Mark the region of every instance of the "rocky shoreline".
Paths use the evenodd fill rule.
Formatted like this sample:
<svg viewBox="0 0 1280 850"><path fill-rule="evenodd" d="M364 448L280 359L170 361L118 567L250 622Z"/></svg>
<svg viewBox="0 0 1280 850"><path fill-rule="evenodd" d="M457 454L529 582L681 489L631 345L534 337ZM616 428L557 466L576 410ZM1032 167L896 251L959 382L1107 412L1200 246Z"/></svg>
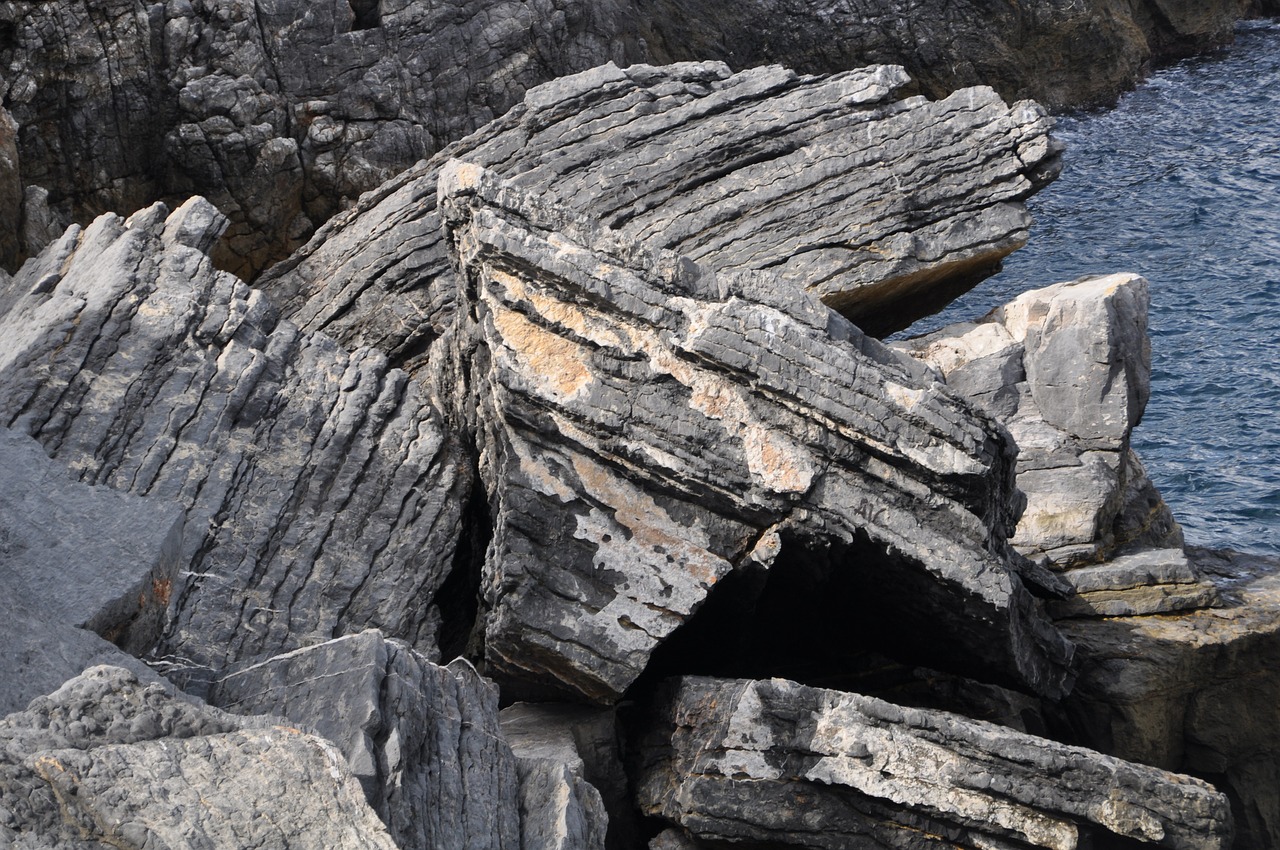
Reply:
<svg viewBox="0 0 1280 850"><path fill-rule="evenodd" d="M0 555L6 608L0 730L0 844L17 848L322 847L666 850L725 846L910 848L1280 847L1280 561L1189 546L1129 443L1151 393L1146 280L1122 273L1038 288L985 317L890 346L876 339L932 312L984 277L1027 239L1026 199L1056 177L1062 161L1045 108L977 87L1057 99L1057 55L1029 35L1049 28L1068 45L1110 20L1151 55L1215 42L1256 5L1005 9L984 23L991 53L1019 33L1020 56L938 72L947 51L964 46L979 9L934 18L803 4L769 29L753 4L576 7L175 2L152 6L116 1L58 15L56 4L0 3L5 108L0 111L0 190L14 273L0 272ZM1074 78L1070 99L1081 104L1133 82L1132 56L1099 39L1113 76ZM859 43L814 56L816 22L892 43L901 56ZM907 34L868 23L880 20L921 23ZM660 22L695 21L679 42ZM756 66L779 50L798 67Z"/></svg>

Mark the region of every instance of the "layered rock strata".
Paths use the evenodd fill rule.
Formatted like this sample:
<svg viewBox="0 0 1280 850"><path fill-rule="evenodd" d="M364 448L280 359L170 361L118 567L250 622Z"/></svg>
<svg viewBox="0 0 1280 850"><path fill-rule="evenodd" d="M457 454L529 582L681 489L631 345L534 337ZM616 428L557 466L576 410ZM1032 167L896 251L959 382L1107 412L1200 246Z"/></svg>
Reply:
<svg viewBox="0 0 1280 850"><path fill-rule="evenodd" d="M368 850L397 850L335 748L320 738L258 720L246 720L175 698L159 685L143 685L129 672L115 667L94 667L0 723L0 842L17 850L52 848L79 850L109 846L126 850L181 846L341 848Z"/></svg>
<svg viewBox="0 0 1280 850"><path fill-rule="evenodd" d="M82 480L179 506L186 516L170 626L162 648L180 679L196 687L228 663L268 655L373 624L433 651L440 618L432 603L452 567L470 477L458 448L414 381L369 349L347 352L323 336L302 333L259 294L228 273L216 272L207 254L225 222L207 202L196 198L171 214L158 205L124 220L108 214L86 229L72 228L12 280L1 298L0 423L33 435L55 459Z"/></svg>
<svg viewBox="0 0 1280 850"><path fill-rule="evenodd" d="M942 662L1001 675L1047 695L1061 695L1069 684L1070 646L1050 627L1016 572L1021 562L1004 545L1020 506L1012 488L1013 456L1005 433L813 298L765 273L714 273L674 253L654 252L540 201L477 166L453 162L440 178L440 205L467 301L455 333L465 385L456 417L476 416L483 481L489 493L493 532L485 563L480 623L487 670L513 689L555 687L596 701L615 701L643 671L653 651L700 607L714 587L735 572L767 569L782 549L811 550L858 583L849 603L890 608L898 620L891 639L907 647L927 642ZM941 633L955 652L937 646L926 636Z"/></svg>
<svg viewBox="0 0 1280 850"><path fill-rule="evenodd" d="M1030 220L1022 201L1057 174L1059 149L1047 136L1051 123L1034 103L1005 104L988 88L965 89L936 102L897 94L909 80L899 67L881 66L814 78L772 66L733 75L722 63L690 63L663 68L606 66L540 86L506 116L369 194L259 283L306 330L323 331L346 343L379 346L398 364L412 367L449 323L457 286L447 265L433 198L440 168L453 156L488 168L650 246L673 249L718 270L770 270L789 284L814 292L873 335L895 330L933 311L996 269L1001 258L1025 243Z"/></svg>
<svg viewBox="0 0 1280 850"><path fill-rule="evenodd" d="M1119 836L1166 847L1205 850L1231 846L1232 824L1228 801L1207 783L945 713L905 708L855 694L807 688L785 680L739 681L691 677L674 681L657 703L654 731L644 750L637 798L645 811L679 824L699 838L713 841L762 840L772 844L838 848L855 843L881 847L926 848L1032 846L1066 850Z"/></svg>
<svg viewBox="0 0 1280 850"><path fill-rule="evenodd" d="M1000 3L993 0L886 2L804 2L688 0L523 3L507 0L437 3L361 0L319 4L298 1L200 0L173 2L114 0L84 5L13 0L0 7L0 96L18 126L19 194L0 192L0 209L29 189L41 191L63 224L88 221L106 210L126 214L161 199L207 194L233 221L218 256L223 265L249 275L282 256L344 203L512 107L532 86L612 60L619 63L724 60L737 70L780 62L810 73L837 72L877 62L902 65L935 98L969 85L990 84L1008 98L1033 97L1055 109L1104 102L1135 82L1153 59L1226 43L1234 20L1249 13L1280 13L1274 0L1172 0ZM11 266L31 249L0 237L0 262ZM23 218L34 223L49 212L37 198L23 209Z"/></svg>

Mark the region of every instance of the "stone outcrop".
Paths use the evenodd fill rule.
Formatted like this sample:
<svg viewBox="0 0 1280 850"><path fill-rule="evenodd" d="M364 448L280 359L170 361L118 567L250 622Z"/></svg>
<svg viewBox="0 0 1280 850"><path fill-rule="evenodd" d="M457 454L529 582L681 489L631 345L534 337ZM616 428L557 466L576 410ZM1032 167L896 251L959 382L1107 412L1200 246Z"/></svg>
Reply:
<svg viewBox="0 0 1280 850"><path fill-rule="evenodd" d="M91 487L71 479L65 468L45 456L39 445L24 434L0 427L0 613L0 715L24 708L32 699L52 691L90 665L106 663L129 666L145 676L149 672L127 653L146 653L158 639L178 568L184 517L178 506L130 496L104 487Z"/></svg>
<svg viewBox="0 0 1280 850"><path fill-rule="evenodd" d="M1232 824L1228 800L1204 782L945 713L905 708L854 694L807 688L785 680L739 681L691 677L674 681L657 702L652 737L645 747L637 797L644 811L679 824L699 838L718 841L766 841L771 844L837 848L860 842L870 846L925 848L1030 846L1069 850L1110 834L1166 847L1205 850L1231 846Z"/></svg>
<svg viewBox="0 0 1280 850"><path fill-rule="evenodd" d="M233 220L218 256L221 265L249 275L282 256L346 202L509 109L533 86L613 60L621 64L721 59L736 69L779 63L810 73L831 73L877 62L902 65L934 98L969 85L990 84L1010 99L1033 97L1055 109L1105 102L1135 82L1152 60L1228 42L1233 21L1245 14L1280 11L1274 0L1171 0L1003 3L987 0L853 3L699 0L517 2L513 0L425 3L397 0L334 2L223 0L111 0L84 5L13 0L0 6L0 98L16 120L22 187L45 191L60 223L87 222L105 210L127 214L156 200L206 194ZM13 267L25 248L5 244L0 262Z"/></svg>
<svg viewBox="0 0 1280 850"><path fill-rule="evenodd" d="M1280 847L1280 746L1275 731L1280 720L1280 563L1276 559L1193 547L1188 551L1199 573L1211 578L1222 599L1219 607L1156 617L1144 616L1074 619L1060 624L1080 648L1083 672L1066 706L1080 732L1092 745L1124 758L1207 777L1231 798L1238 834L1236 848Z"/></svg>
<svg viewBox="0 0 1280 850"><path fill-rule="evenodd" d="M891 612L883 638L900 650L928 644L940 663L1002 676L1050 696L1068 687L1070 648L1047 623L1018 575L1022 563L1004 544L1020 506L1012 488L1013 459L1007 435L931 381L910 361L866 336L811 297L765 273L714 273L676 254L650 251L536 199L477 166L454 162L439 179L442 215L469 302L456 312L462 389L454 418L474 417L494 530L485 561L480 622L487 671L515 693L551 687L604 703L616 700L643 672L653 651L698 609L715 586L735 572L767 569L782 550L808 551L851 581L849 604ZM954 651L936 645L941 632Z"/></svg>
<svg viewBox="0 0 1280 850"><path fill-rule="evenodd" d="M810 290L873 335L890 332L932 312L998 268L1000 259L1025 242L1030 221L1022 200L1057 175L1059 147L1047 137L1051 121L1031 102L1007 106L988 88L967 89L935 102L897 95L908 80L900 68L879 66L816 79L772 66L732 75L723 63L691 63L663 68L607 66L540 86L508 115L369 194L259 283L304 328L387 351L397 364L411 367L449 323L456 285L446 261L434 199L439 170L451 156L482 165L648 246L675 250L717 270L770 270L788 284Z"/></svg>
<svg viewBox="0 0 1280 850"><path fill-rule="evenodd" d="M550 850L563 844L522 839L522 799L546 790L544 782L535 792L524 774L498 726L497 688L479 676L464 659L439 667L401 642L387 640L372 630L284 654L220 678L211 690L210 701L239 714L281 716L321 735L338 746L400 850L463 847L479 850Z"/></svg>
<svg viewBox="0 0 1280 850"><path fill-rule="evenodd" d="M294 729L245 720L174 697L159 685L144 685L124 669L97 666L0 723L0 842L17 850L52 848L79 850L109 846L124 850L184 846L334 848L393 850L397 848L363 798L341 755L327 742Z"/></svg>
<svg viewBox="0 0 1280 850"><path fill-rule="evenodd" d="M157 205L124 220L108 214L84 230L74 227L11 281L0 301L0 423L35 436L52 457L86 483L105 485L179 507L186 513L179 574L173 585L173 617L161 647L180 679L195 688L228 662L263 657L371 624L433 651L440 618L433 602L453 566L470 474L461 453L416 383L372 350L345 351L324 336L303 334L239 279L215 270L206 253L220 234L223 218L206 202L196 198L171 214Z"/></svg>

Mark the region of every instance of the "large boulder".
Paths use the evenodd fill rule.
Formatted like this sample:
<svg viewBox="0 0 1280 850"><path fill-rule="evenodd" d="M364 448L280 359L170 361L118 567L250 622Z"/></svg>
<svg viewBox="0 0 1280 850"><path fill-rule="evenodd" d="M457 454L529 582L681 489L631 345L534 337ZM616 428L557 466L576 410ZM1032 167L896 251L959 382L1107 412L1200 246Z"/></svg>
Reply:
<svg viewBox="0 0 1280 850"><path fill-rule="evenodd" d="M173 615L160 649L176 676L196 687L227 663L272 654L374 624L433 653L441 619L435 600L453 566L471 476L462 449L449 435L419 385L372 350L345 351L332 341L282 321L269 301L229 274L215 271L207 253L226 221L205 201L195 198L171 214L159 204L124 220L107 214L85 229L74 227L11 280L0 301L0 421L35 437L53 458L87 484L100 484L181 507L186 525L173 594Z"/></svg>
<svg viewBox="0 0 1280 850"><path fill-rule="evenodd" d="M497 690L464 660L437 666L402 642L386 640L378 631L370 630L282 655L241 669L220 679L210 691L210 701L238 714L279 716L311 730L337 745L365 789L368 802L381 817L400 850L430 850L441 846L474 850L549 850L558 845L521 841L521 800L528 782L518 778L518 761L505 741L498 722Z"/></svg>
<svg viewBox="0 0 1280 850"><path fill-rule="evenodd" d="M998 268L1000 259L1025 243L1030 220L1022 201L1057 174L1059 148L1047 135L1052 122L1029 101L1008 106L988 88L965 89L936 102L898 93L910 81L899 67L876 66L825 77L806 76L774 66L734 74L721 63L689 63L662 68L606 66L537 87L506 116L369 194L259 283L302 327L385 350L397 364L412 367L449 323L457 287L444 255L434 197L439 171L451 156L477 163L652 247L669 248L719 270L769 270L791 285L810 290L874 336L894 330L932 312Z"/></svg>
<svg viewBox="0 0 1280 850"><path fill-rule="evenodd" d="M146 850L157 847L288 847L303 850L397 850L365 799L340 753L328 742L294 729L241 719L172 695L159 685L144 685L128 671L113 667L94 667L0 723L0 842L17 850L56 848L79 850L109 846L126 850Z"/></svg>
<svg viewBox="0 0 1280 850"><path fill-rule="evenodd" d="M1004 543L1021 507L1013 489L1013 452L1006 433L953 396L910 361L864 335L814 298L763 272L715 273L671 252L652 252L518 189L477 166L454 162L440 178L440 204L451 249L468 298L450 338L461 379L453 388L456 420L473 416L494 531L485 562L480 622L487 671L516 694L554 689L605 703L617 700L644 671L653 653L732 574L739 585L786 553L826 565L844 581L850 619L879 618L881 642L899 652L926 651L938 663L1003 677L1043 694L1061 695L1070 684L1070 648L1050 626L1019 576L1024 563Z"/></svg>
<svg viewBox="0 0 1280 850"><path fill-rule="evenodd" d="M1067 850L1082 846L1107 846L1116 836L1183 850L1208 850L1231 847L1232 823L1228 800L1207 783L947 713L902 707L860 695L805 687L785 680L755 681L689 677L673 681L654 703L652 735L642 747L638 799L644 811L680 825L702 839L813 847L968 848L1028 846Z"/></svg>

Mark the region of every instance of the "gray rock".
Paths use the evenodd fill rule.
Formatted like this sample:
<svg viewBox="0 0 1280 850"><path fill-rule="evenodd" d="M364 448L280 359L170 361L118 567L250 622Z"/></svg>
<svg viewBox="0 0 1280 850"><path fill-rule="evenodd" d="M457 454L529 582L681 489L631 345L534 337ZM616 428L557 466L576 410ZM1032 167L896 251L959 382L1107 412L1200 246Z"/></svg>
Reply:
<svg viewBox="0 0 1280 850"><path fill-rule="evenodd" d="M24 708L32 698L53 690L89 666L108 662L147 671L127 653L144 654L158 640L179 564L183 514L178 507L73 481L64 467L45 456L39 445L24 434L0 427L0 610L0 630L6 650L0 657L0 714Z"/></svg>
<svg viewBox="0 0 1280 850"><path fill-rule="evenodd" d="M1145 546L1166 548L1182 546L1181 533L1129 446L1131 430L1139 421L1150 393L1150 343L1146 331L1148 283L1137 275L1115 275L1055 285L1025 293L977 323L959 324L896 345L936 369L950 385L1005 423L1019 446L1018 485L1029 501L1013 541L1021 551L1062 568L1108 558L1125 547Z"/></svg>
<svg viewBox="0 0 1280 850"><path fill-rule="evenodd" d="M896 95L909 80L899 67L877 66L826 77L809 77L774 66L733 74L719 63L693 63L663 68L606 66L539 86L506 116L369 194L260 283L304 329L325 331L349 345L368 344L388 352L396 364L412 367L449 324L457 287L444 255L433 198L439 170L451 155L485 166L654 248L670 248L718 270L766 269L820 296L874 336L897 329L935 310L998 267L1000 258L1025 243L1029 221L1022 200L1057 174L1059 148L1048 138L1049 118L1031 102L1008 107L989 89L967 89L936 102Z"/></svg>
<svg viewBox="0 0 1280 850"><path fill-rule="evenodd" d="M856 843L892 847L943 847L1034 846L1065 850L1113 835L1174 848L1223 848L1231 846L1232 824L1228 799L1204 782L942 712L905 708L860 695L807 688L785 680L753 681L690 677L674 681L657 703L652 735L643 748L643 767L637 793L644 811L680 825L701 839L837 848Z"/></svg>
<svg viewBox="0 0 1280 850"><path fill-rule="evenodd" d="M1131 616L1207 607L1217 604L1220 597L1217 587L1201 574L1181 548L1146 550L1118 557L1099 565L1068 570L1063 576L1077 591L1070 599L1049 602L1049 611L1054 617L1075 616Z"/></svg>
<svg viewBox="0 0 1280 850"><path fill-rule="evenodd" d="M1062 694L1069 681L1070 648L1048 624L1019 577L1004 540L1017 518L1008 435L929 379L910 361L866 337L811 296L762 273L716 274L670 252L652 253L535 198L476 166L454 162L439 179L442 213L470 299L452 335L465 381L455 388L455 419L475 418L494 528L485 564L481 621L487 672L518 693L550 687L606 703L617 699L645 668L653 651L698 609L714 587L735 572L766 569L783 549L826 563L850 582L851 617L883 616L886 643L925 646L944 663L1000 675L1048 695Z"/></svg>
<svg viewBox="0 0 1280 850"><path fill-rule="evenodd" d="M0 841L15 848L92 848L215 847L372 848L395 850L395 846L363 798L340 753L324 740L292 729L238 719L208 707L174 698L161 687L143 684L120 668L96 667L73 679L49 696L36 699L27 710L0 720Z"/></svg>
<svg viewBox="0 0 1280 850"><path fill-rule="evenodd" d="M1240 553L1193 548L1188 550L1199 573L1211 577L1221 597L1220 608L1174 612L1161 617L1124 617L1065 620L1060 625L1080 646L1083 673L1065 705L1075 726L1096 747L1124 758L1208 777L1233 798L1239 848L1280 845L1280 777L1276 770L1280 755L1275 730L1280 723L1280 560Z"/></svg>
<svg viewBox="0 0 1280 850"><path fill-rule="evenodd" d="M426 850L442 847L506 850L562 846L556 843L521 843L524 779L517 780L517 763L498 726L497 690L463 660L445 667L434 664L401 642L385 640L379 632L371 630L286 654L232 673L216 683L210 693L211 701L237 713L279 715L319 733L338 747L365 789L365 794L401 850Z"/></svg>
<svg viewBox="0 0 1280 850"><path fill-rule="evenodd" d="M599 792L567 764L553 759L520 757L518 761L520 784L521 847L554 850L604 850L608 825L608 816Z"/></svg>
<svg viewBox="0 0 1280 850"><path fill-rule="evenodd" d="M470 475L463 455L418 385L372 350L345 351L332 341L281 321L269 301L237 279L214 269L206 252L225 222L207 202L195 198L171 214L158 205L124 220L108 214L84 230L72 228L11 281L0 321L0 423L30 434L81 480L179 505L187 516L179 580L173 587L173 617L160 648L174 675L196 688L225 664L273 654L373 624L432 652L440 619L434 600L453 564Z"/></svg>

